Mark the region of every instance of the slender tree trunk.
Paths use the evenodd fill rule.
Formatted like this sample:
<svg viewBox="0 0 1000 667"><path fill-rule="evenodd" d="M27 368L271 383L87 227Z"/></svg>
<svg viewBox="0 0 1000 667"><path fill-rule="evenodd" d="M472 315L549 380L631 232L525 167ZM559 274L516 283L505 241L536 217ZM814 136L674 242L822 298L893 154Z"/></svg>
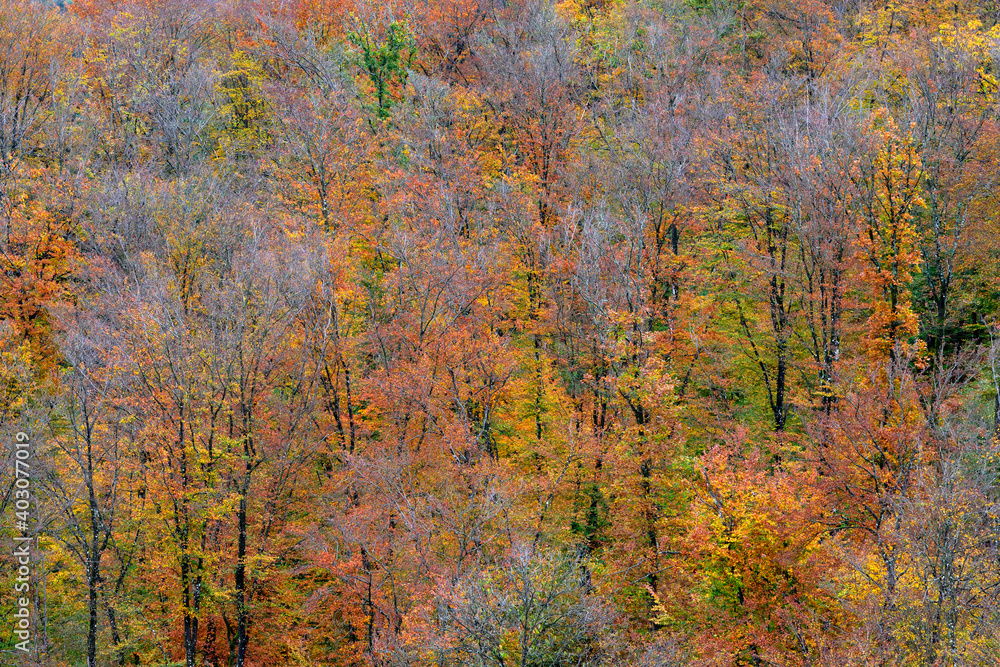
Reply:
<svg viewBox="0 0 1000 667"><path fill-rule="evenodd" d="M787 417L785 402L787 367L787 343L779 339L778 343L777 366L775 377L775 394L774 415L775 431L784 431Z"/></svg>
<svg viewBox="0 0 1000 667"><path fill-rule="evenodd" d="M101 542L100 538L101 520L97 497L94 485L93 456L91 441L91 433L88 417L87 438L87 458L86 483L87 487L90 518L90 551L87 566L88 600L89 615L87 645L87 659L88 667L96 667L96 645L98 626L98 602L100 574Z"/></svg>
<svg viewBox="0 0 1000 667"><path fill-rule="evenodd" d="M238 513L238 559L235 577L237 617L237 630L236 667L244 667L249 636L249 602L246 581L247 529L247 507L246 494L249 484L251 471L249 460L245 472L243 493L240 498Z"/></svg>
<svg viewBox="0 0 1000 667"><path fill-rule="evenodd" d="M88 625L87 648L87 661L88 667L97 667L97 656L96 644L98 625L98 614L99 562L100 555L98 551L96 541L96 527L93 536L95 542L90 554L90 560L87 568L89 620Z"/></svg>
<svg viewBox="0 0 1000 667"><path fill-rule="evenodd" d="M106 609L106 613L108 620L109 627L111 632L112 642L115 648L119 667L124 667L126 660L126 656L124 648L122 645L121 635L118 626L116 613L110 603L105 599Z"/></svg>
<svg viewBox="0 0 1000 667"><path fill-rule="evenodd" d="M356 444L356 426L354 413L350 370L345 362L341 359L344 370L345 378L345 386L349 427L350 437L349 452L353 454Z"/></svg>
<svg viewBox="0 0 1000 667"><path fill-rule="evenodd" d="M362 609L365 613L366 617L366 634L365 638L367 655L371 656L373 652L374 642L374 610L373 587L373 564L365 547L361 547L361 551L363 572L366 578L366 589L365 596L362 603Z"/></svg>
<svg viewBox="0 0 1000 667"><path fill-rule="evenodd" d="M196 667L197 640L198 630L198 620L194 610L194 598L197 594L192 582L191 561L189 554L185 553L181 559L181 581L184 591L184 633L185 663L186 667ZM186 553L187 546L183 546Z"/></svg>
<svg viewBox="0 0 1000 667"><path fill-rule="evenodd" d="M992 435L994 440L1000 439L1000 389L994 390L994 422Z"/></svg>

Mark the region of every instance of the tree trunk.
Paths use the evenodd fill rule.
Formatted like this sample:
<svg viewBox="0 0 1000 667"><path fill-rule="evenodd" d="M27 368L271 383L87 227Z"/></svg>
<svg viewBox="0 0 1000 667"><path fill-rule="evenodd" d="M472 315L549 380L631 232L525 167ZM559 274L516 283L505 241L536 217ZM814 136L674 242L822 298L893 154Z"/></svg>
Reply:
<svg viewBox="0 0 1000 667"><path fill-rule="evenodd" d="M244 667L249 636L248 632L249 620L249 602L246 587L247 524L246 517L247 508L246 495L246 490L249 485L250 465L248 461L244 482L244 492L241 496L238 513L238 559L235 578L237 617L237 628L236 667Z"/></svg>

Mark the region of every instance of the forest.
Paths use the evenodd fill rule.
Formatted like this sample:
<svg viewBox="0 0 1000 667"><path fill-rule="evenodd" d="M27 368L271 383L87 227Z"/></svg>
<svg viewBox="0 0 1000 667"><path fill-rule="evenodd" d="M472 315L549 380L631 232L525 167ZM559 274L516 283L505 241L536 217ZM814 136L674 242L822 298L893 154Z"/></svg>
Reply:
<svg viewBox="0 0 1000 667"><path fill-rule="evenodd" d="M1000 0L0 0L0 664L25 667L998 667L1000 659L1000 98Z"/></svg>

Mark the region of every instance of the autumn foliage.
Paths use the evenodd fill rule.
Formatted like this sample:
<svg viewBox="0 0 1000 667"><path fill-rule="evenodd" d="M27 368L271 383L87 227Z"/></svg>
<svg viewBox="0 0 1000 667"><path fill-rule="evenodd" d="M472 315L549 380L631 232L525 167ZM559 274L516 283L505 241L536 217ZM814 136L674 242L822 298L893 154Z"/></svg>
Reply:
<svg viewBox="0 0 1000 667"><path fill-rule="evenodd" d="M771 0L436 0L432 2L88 0L70 3L0 0L0 428L5 444L24 431L33 443L34 643L28 653L15 649L12 597L0 596L0 653L9 665L351 666L988 667L1000 656L1000 375L1000 205L997 201L1000 14L991 2ZM5 445L0 474L3 540L14 537L15 451ZM0 587L13 591L17 564L4 547Z"/></svg>

